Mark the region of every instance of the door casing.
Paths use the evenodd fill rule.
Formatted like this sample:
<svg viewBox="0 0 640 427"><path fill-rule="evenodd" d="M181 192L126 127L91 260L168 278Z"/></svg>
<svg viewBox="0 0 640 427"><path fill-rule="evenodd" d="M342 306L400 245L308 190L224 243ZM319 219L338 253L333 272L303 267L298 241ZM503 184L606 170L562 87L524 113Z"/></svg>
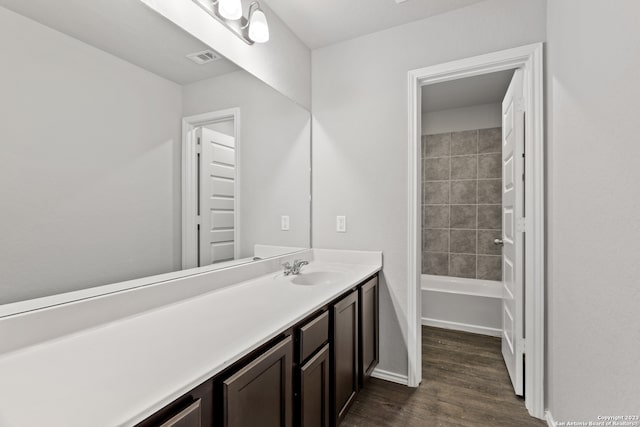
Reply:
<svg viewBox="0 0 640 427"><path fill-rule="evenodd" d="M408 71L408 275L407 339L408 355L408 386L417 387L422 380L421 293L420 277L421 271L421 213L420 209L421 145L421 86L512 69L522 69L524 74L525 108L527 112L525 122L525 192L527 196L525 215L525 312L526 360L525 405L532 416L544 419L544 356L545 352L544 281L544 127L543 43L537 43Z"/></svg>

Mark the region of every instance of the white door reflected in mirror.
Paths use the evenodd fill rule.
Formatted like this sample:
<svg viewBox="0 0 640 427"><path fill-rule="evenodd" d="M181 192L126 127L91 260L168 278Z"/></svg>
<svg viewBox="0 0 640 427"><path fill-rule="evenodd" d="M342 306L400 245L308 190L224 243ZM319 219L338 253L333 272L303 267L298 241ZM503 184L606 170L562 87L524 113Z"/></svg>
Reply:
<svg viewBox="0 0 640 427"><path fill-rule="evenodd" d="M235 243L236 237L236 218L239 214L235 195L237 162L236 157L236 138L214 130L205 125L196 130L199 151L198 155L199 167L198 185L199 195L199 217L200 221L198 230L199 252L198 257L200 266L204 266L219 262L234 260L237 256Z"/></svg>

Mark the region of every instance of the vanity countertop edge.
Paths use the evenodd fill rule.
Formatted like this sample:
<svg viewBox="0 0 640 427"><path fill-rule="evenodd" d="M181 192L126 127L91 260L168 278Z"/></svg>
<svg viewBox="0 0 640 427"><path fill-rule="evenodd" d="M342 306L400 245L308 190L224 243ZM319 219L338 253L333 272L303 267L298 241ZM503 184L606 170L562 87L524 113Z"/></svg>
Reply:
<svg viewBox="0 0 640 427"><path fill-rule="evenodd" d="M193 388L213 377L366 279L382 270L382 253L376 252L314 250L314 261L302 271L339 271L341 280L324 285L294 285L279 272L268 274L119 320L61 337L0 356L0 425L7 427L30 425L72 426L133 426Z"/></svg>

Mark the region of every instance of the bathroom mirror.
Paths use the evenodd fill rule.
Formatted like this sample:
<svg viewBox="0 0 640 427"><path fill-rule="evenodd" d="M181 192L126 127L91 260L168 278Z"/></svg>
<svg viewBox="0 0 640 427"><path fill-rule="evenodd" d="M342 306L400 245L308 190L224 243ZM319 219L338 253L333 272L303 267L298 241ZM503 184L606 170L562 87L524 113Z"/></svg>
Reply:
<svg viewBox="0 0 640 427"><path fill-rule="evenodd" d="M28 307L39 307L109 292L111 284L129 281L131 287L147 282L136 279L192 268L219 268L310 248L310 113L303 108L136 1L22 0L0 0L0 188L0 308L39 299Z"/></svg>

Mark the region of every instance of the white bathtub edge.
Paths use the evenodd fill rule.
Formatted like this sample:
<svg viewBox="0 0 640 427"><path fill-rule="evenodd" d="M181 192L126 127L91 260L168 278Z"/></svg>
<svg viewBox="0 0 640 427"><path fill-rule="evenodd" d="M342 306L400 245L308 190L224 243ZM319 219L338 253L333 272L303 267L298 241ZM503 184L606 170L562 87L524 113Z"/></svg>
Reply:
<svg viewBox="0 0 640 427"><path fill-rule="evenodd" d="M472 279L443 276L429 275L423 274L421 277L421 287L422 291L440 292L455 294L501 299L503 290L502 282L477 279Z"/></svg>
<svg viewBox="0 0 640 427"><path fill-rule="evenodd" d="M503 286L502 282L443 276L421 275L422 311L421 316L423 325L441 328L468 332L497 337L501 337L502 327L502 314L501 310Z"/></svg>

